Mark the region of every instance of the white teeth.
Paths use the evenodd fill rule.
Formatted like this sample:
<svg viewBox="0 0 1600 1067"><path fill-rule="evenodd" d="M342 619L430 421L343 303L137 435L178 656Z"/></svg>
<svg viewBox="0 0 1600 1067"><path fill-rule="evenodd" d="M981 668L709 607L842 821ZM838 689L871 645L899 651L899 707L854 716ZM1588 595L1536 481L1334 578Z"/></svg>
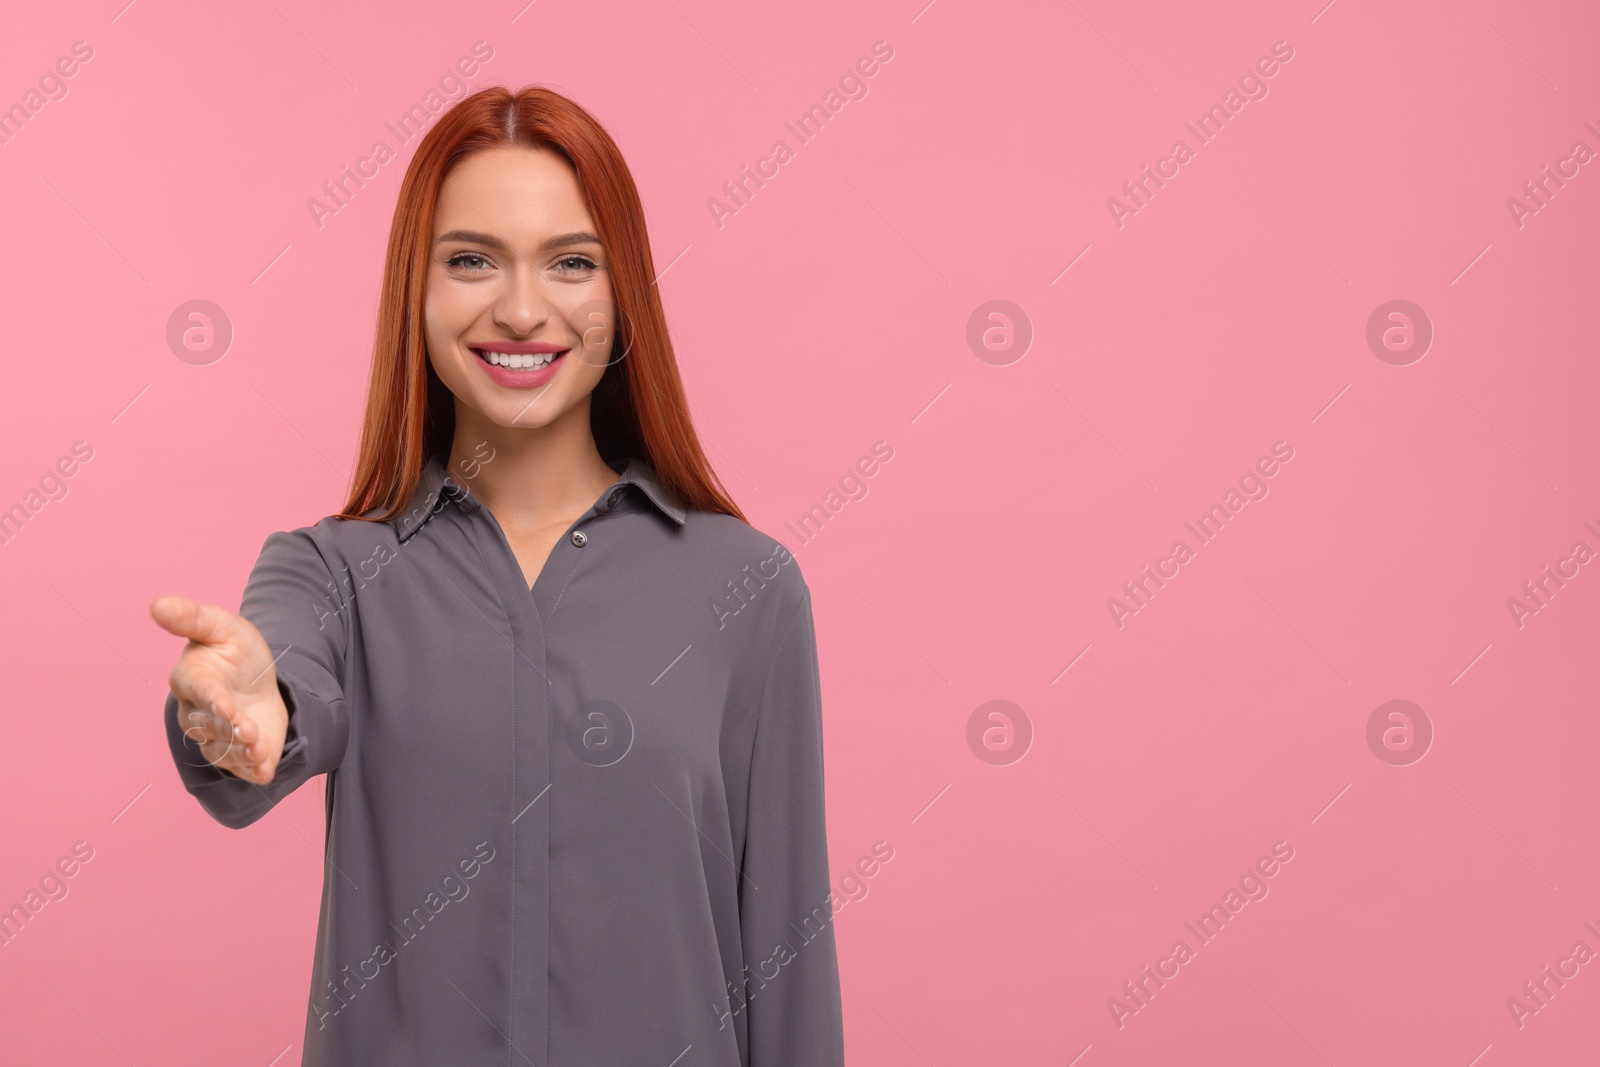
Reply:
<svg viewBox="0 0 1600 1067"><path fill-rule="evenodd" d="M510 369L536 369L544 366L553 361L560 353L516 354L493 352L486 352L487 359L493 365L506 367Z"/></svg>

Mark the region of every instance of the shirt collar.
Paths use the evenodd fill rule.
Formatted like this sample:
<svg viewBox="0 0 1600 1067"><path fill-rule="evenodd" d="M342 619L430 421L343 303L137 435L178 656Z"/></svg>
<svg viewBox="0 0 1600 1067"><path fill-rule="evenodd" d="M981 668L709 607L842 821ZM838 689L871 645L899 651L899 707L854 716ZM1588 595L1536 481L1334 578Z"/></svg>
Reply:
<svg viewBox="0 0 1600 1067"><path fill-rule="evenodd" d="M446 471L443 457L434 454L425 464L410 509L389 520L396 528L400 541L404 542L447 503L453 503L462 513L470 513L482 505L463 482ZM611 510L629 484L639 489L658 510L680 526L686 523L687 510L663 484L649 464L637 457L627 456L607 464L617 473L617 479L595 505L601 513Z"/></svg>

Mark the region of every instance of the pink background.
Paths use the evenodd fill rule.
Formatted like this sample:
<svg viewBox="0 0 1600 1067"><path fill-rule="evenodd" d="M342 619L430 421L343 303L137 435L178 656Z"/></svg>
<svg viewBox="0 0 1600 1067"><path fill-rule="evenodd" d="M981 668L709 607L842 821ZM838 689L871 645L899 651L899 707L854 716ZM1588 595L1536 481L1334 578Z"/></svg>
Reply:
<svg viewBox="0 0 1600 1067"><path fill-rule="evenodd" d="M243 5L109 1L19 9L0 38L0 104L11 104L80 39L94 55L0 152L8 357L0 438L0 508L15 504L80 439L94 455L0 552L8 742L0 752L0 909L18 903L78 840L95 854L0 954L0 1059L9 1064L298 1064L321 879L321 780L242 833L222 829L181 789L160 724L165 678L180 646L145 615L153 595L178 592L233 607L265 535L337 509L353 458L386 231L409 147L384 130L480 39L494 50L470 85L548 83L590 107L620 142L644 196L663 290L697 422L722 477L758 526L790 543L814 592L825 698L830 845L835 884L882 839L895 853L837 917L849 1057L857 1065L1523 1065L1592 1062L1600 1035L1600 963L1590 962L1519 1026L1506 1002L1582 942L1600 952L1595 693L1600 566L1586 565L1519 628L1506 602L1580 540L1600 551L1593 324L1600 162L1590 162L1520 228L1506 202L1580 140L1600 151L1596 9L1576 2L1075 4L650 2L344 6L285 0ZM1391 366L1366 345L1368 316L1394 298L1420 304L1436 333L1423 359ZM167 346L168 316L194 298L220 305L235 335L220 361L191 366ZM1435 733L1424 759L1393 766L1367 744L1367 720L1391 698L1418 704ZM1199 547L1185 529L1279 440L1295 454L1213 542ZM995 298L1019 305L1035 335L1023 358L995 366L968 348L968 319ZM1184 130L1280 39L1295 53L1209 145ZM881 39L894 54L809 145L784 130ZM785 530L881 439L895 455L809 544ZM1281 840L1295 853L1209 945L1185 930ZM382 137L401 153L319 229L306 202ZM992 699L1017 704L1033 735L987 763L967 741L973 711ZM719 229L706 202L782 137L796 156ZM1183 137L1196 156L1119 229L1106 202ZM1119 629L1106 602L1182 537L1196 555ZM1120 1027L1107 1002L1183 938L1196 954Z"/></svg>

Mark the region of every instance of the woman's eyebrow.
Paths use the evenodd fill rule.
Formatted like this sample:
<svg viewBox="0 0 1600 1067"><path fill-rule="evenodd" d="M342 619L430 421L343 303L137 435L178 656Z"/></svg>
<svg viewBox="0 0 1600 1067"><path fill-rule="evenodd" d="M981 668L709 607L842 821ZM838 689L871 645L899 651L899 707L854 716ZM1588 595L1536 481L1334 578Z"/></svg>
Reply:
<svg viewBox="0 0 1600 1067"><path fill-rule="evenodd" d="M458 242L476 244L499 251L509 251L506 242L497 236L476 231L458 229L447 232L436 239L435 244ZM601 244L600 239L596 235L586 232L574 232L552 237L542 242L536 251L545 252L561 248L588 243Z"/></svg>

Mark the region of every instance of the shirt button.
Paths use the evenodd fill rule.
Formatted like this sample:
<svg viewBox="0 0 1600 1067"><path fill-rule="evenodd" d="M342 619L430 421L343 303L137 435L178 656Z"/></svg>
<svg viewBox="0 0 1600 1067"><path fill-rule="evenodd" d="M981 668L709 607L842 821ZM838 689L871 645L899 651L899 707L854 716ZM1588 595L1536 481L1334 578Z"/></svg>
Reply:
<svg viewBox="0 0 1600 1067"><path fill-rule="evenodd" d="M588 538L586 533L581 530L575 530L571 536L571 541L575 546L582 547L587 543Z"/></svg>
<svg viewBox="0 0 1600 1067"><path fill-rule="evenodd" d="M622 488L618 487L611 492L606 499L606 504L608 508L614 506L623 493Z"/></svg>

